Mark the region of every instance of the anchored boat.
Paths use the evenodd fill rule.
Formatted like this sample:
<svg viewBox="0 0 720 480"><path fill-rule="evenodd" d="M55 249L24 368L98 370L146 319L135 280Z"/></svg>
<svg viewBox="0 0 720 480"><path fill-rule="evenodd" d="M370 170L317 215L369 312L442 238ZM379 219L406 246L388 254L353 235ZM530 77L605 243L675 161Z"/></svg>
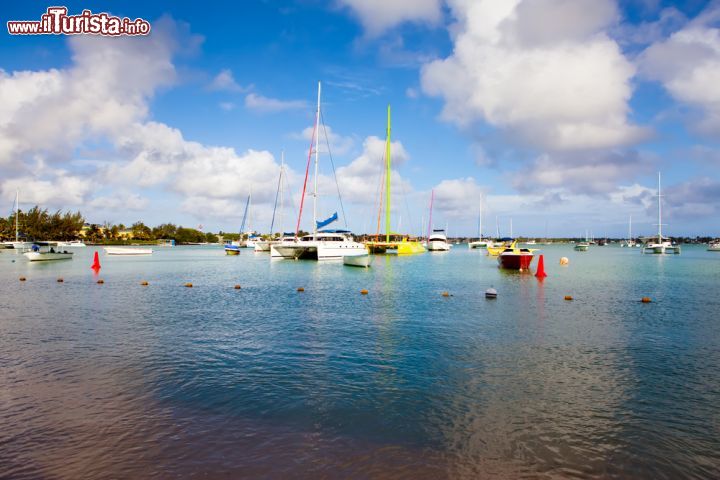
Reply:
<svg viewBox="0 0 720 480"><path fill-rule="evenodd" d="M153 252L153 250L149 248L118 247L117 247L105 247L104 250L107 255L128 256L151 255Z"/></svg>
<svg viewBox="0 0 720 480"><path fill-rule="evenodd" d="M517 242L513 240L512 244L498 255L498 260L499 264L502 268L522 271L529 270L534 254L535 249L521 248L517 248Z"/></svg>
<svg viewBox="0 0 720 480"><path fill-rule="evenodd" d="M30 248L30 251L23 254L29 261L44 261L65 260L73 259L73 253L61 250L57 246L57 242L34 242Z"/></svg>
<svg viewBox="0 0 720 480"><path fill-rule="evenodd" d="M658 171L658 232L657 241L647 243L643 248L643 253L660 254L670 253L677 254L681 254L681 247L678 245L674 245L669 241L668 237L664 237L662 233L662 206L661 183L661 175Z"/></svg>

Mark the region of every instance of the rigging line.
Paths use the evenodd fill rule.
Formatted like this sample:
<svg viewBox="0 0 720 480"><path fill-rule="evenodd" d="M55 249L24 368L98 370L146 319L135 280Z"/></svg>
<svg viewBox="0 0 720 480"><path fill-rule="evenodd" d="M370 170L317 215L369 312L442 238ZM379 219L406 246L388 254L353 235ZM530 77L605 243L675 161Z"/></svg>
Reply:
<svg viewBox="0 0 720 480"><path fill-rule="evenodd" d="M318 121L314 122L313 133L311 138L307 164L306 168L305 179L303 184L302 195L300 201L300 205L296 227L296 238L299 234L300 224L306 191L308 177L311 161L313 149L312 149L315 137L317 122Z"/></svg>
<svg viewBox="0 0 720 480"><path fill-rule="evenodd" d="M404 201L409 220L410 230L410 231L414 230L414 224L410 209L408 204L406 191L403 183L401 180L400 184L402 191Z"/></svg>
<svg viewBox="0 0 720 480"><path fill-rule="evenodd" d="M337 190L346 230L348 228L347 221L347 216L346 216L337 178L336 171L331 151L325 123L324 122L324 118L320 110L320 119L322 123L323 130L328 150L328 155L330 159Z"/></svg>
<svg viewBox="0 0 720 480"><path fill-rule="evenodd" d="M274 206L271 223L270 232L269 232L271 236L272 236L274 225L276 212L279 196L281 185L283 175L282 172L283 168L281 165L280 169L280 173L278 181L278 184L276 192L276 196Z"/></svg>

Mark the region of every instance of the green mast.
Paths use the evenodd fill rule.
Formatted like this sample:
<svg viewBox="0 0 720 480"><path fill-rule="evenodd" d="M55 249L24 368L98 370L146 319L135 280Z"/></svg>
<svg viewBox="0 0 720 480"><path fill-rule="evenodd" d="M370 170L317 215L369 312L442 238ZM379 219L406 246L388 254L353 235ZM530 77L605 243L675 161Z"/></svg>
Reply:
<svg viewBox="0 0 720 480"><path fill-rule="evenodd" d="M391 109L389 104L387 110L387 122L386 145L386 214L385 218L386 228L386 242L390 243L391 222L390 224L391 201Z"/></svg>

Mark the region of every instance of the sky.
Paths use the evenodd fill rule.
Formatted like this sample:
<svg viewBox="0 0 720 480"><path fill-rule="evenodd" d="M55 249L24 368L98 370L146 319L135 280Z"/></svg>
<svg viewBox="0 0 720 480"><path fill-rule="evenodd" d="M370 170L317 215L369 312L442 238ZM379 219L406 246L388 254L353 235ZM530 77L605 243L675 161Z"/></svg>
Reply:
<svg viewBox="0 0 720 480"><path fill-rule="evenodd" d="M91 223L131 223L140 220L151 226L167 222L214 231L238 232L248 194L252 195L250 227L265 233L270 229L283 153L286 167L285 204L274 228L292 232L296 223L314 123L318 82L322 82L317 218L322 219L337 211L341 219L332 225L359 233L377 231L388 104L392 110L392 224L395 231L419 234L427 227L433 190L433 227L447 228L450 235L477 236L481 205L484 235L497 233L532 236L627 236L631 216L634 236L656 233L658 171L662 174L664 232L671 235L720 235L720 2L643 0L311 0L222 2L159 1L65 2L70 15L83 10L149 20L153 29L147 37L73 35L0 36L0 205L9 215L19 189L21 209L37 204L51 210L80 210ZM38 20L50 5L32 0L3 4L2 20ZM314 197L306 196L301 228L311 229ZM314 189L311 168L308 191Z"/></svg>

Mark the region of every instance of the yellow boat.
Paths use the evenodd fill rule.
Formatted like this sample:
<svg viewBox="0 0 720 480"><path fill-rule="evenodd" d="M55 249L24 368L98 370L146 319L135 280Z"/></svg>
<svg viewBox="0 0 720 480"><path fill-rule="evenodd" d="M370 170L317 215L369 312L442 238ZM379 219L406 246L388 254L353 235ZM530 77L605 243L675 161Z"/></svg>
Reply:
<svg viewBox="0 0 720 480"><path fill-rule="evenodd" d="M398 255L406 255L422 253L427 251L420 241L412 240L404 236L401 241L369 241L365 242L366 247L370 253L377 254L382 254L387 253L388 250L395 250Z"/></svg>
<svg viewBox="0 0 720 480"><path fill-rule="evenodd" d="M493 256L497 256L501 253L508 248L516 248L517 241L513 241L510 245L504 242L498 245L488 246L487 249L488 255Z"/></svg>

